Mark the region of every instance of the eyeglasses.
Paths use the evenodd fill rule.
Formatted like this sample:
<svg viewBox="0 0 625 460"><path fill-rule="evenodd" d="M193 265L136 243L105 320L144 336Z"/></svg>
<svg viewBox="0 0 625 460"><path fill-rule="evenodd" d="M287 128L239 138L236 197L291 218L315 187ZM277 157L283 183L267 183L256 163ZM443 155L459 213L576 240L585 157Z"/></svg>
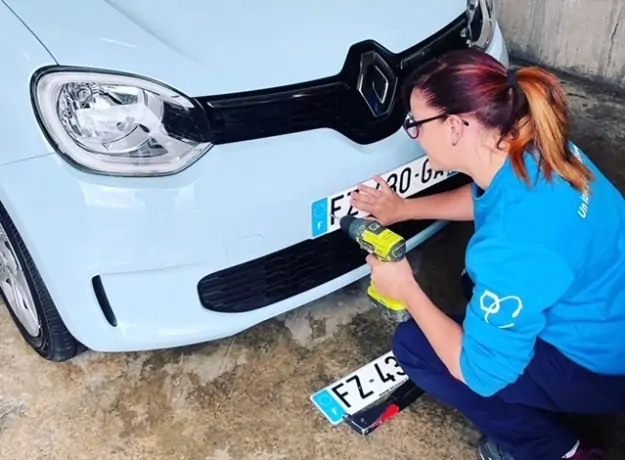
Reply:
<svg viewBox="0 0 625 460"><path fill-rule="evenodd" d="M436 120L448 117L451 114L446 113L420 120L415 120L409 113L403 125L403 126L407 133L410 138L415 139L419 136L420 128L423 124ZM463 124L467 126L470 124L466 121L462 120Z"/></svg>

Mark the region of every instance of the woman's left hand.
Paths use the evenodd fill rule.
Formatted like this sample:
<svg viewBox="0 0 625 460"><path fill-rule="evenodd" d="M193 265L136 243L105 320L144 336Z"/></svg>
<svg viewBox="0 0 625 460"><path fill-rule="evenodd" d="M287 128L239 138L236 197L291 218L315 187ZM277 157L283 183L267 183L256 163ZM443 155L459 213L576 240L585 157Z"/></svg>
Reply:
<svg viewBox="0 0 625 460"><path fill-rule="evenodd" d="M415 289L420 289L407 258L405 258L399 262L384 262L379 260L372 253L365 258L372 270L371 277L372 281L379 293L384 296L406 303L408 298Z"/></svg>

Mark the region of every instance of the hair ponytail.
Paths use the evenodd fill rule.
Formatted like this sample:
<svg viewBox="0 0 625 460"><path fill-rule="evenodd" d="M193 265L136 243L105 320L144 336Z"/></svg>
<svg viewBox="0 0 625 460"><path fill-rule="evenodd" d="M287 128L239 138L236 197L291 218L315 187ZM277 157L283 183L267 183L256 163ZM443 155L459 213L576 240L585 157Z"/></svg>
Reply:
<svg viewBox="0 0 625 460"><path fill-rule="evenodd" d="M522 178L528 180L524 159L525 152L534 148L540 156L541 169L546 178L551 179L554 171L579 191L589 192L589 183L593 178L591 171L569 149L569 114L564 92L557 78L552 74L536 67L520 68L516 73L516 86L513 90L523 93L515 95L519 101L512 115L514 121L508 150L513 167Z"/></svg>

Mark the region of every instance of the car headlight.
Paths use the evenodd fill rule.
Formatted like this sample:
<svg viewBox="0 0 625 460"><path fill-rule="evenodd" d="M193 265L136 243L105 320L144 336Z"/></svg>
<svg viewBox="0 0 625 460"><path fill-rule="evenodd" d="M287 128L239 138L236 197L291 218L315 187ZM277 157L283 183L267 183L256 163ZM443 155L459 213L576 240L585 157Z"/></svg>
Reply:
<svg viewBox="0 0 625 460"><path fill-rule="evenodd" d="M69 69L44 72L33 80L33 99L37 115L46 134L60 154L77 167L94 173L123 176L155 176L173 174L187 167L198 159L213 146L208 139L208 125L203 111L185 96L157 82L132 76L111 73Z"/></svg>
<svg viewBox="0 0 625 460"><path fill-rule="evenodd" d="M490 45L494 36L496 25L496 17L495 4L494 0L467 0L467 18L468 22L466 32L468 41L470 46L477 48L481 50L486 50Z"/></svg>

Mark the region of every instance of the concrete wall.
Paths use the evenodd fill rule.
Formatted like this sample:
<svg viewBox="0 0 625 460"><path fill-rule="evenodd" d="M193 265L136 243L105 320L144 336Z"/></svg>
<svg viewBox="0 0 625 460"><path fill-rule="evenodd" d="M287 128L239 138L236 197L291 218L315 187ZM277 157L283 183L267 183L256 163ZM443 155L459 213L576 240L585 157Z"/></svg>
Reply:
<svg viewBox="0 0 625 460"><path fill-rule="evenodd" d="M499 21L509 43L511 56L524 59L608 84L625 88L625 0L496 0Z"/></svg>

